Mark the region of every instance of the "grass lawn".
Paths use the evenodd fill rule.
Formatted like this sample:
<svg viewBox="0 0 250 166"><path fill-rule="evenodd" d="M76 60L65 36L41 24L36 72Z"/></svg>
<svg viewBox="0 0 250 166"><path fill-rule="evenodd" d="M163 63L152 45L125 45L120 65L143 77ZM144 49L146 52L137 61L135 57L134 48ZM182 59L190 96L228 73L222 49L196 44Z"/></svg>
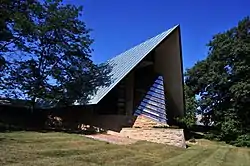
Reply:
<svg viewBox="0 0 250 166"><path fill-rule="evenodd" d="M10 165L14 166L25 165L25 166L32 165L73 165L87 165L85 166L105 165L109 166L116 165L127 165L131 166L150 165L164 165L168 166L177 165L192 165L190 166L198 165L203 166L208 165L215 166L219 165L226 166L228 165L235 166L241 165L250 166L250 149L244 148L238 148L223 144L211 142L206 140L200 140L198 144L191 146L187 149L182 149L170 146L145 142L139 142L129 145L115 145L89 139L79 135L73 134L58 133L54 132L48 133L26 132L13 132L11 133L0 133L0 165Z"/></svg>

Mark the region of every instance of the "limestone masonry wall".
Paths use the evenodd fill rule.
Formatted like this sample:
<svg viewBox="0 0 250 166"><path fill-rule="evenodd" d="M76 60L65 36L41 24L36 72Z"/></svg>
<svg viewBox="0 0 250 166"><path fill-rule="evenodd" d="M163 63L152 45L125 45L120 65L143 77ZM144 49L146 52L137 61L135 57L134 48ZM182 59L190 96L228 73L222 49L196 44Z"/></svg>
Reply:
<svg viewBox="0 0 250 166"><path fill-rule="evenodd" d="M154 128L154 126L162 126L162 125L166 126L166 124L161 124L151 119L144 116L138 116L135 121L132 127L133 128L124 128L119 132L108 131L108 134L120 136L134 139L139 140L143 140L158 143L171 145L179 147L186 148L185 139L183 129L179 129L159 128Z"/></svg>
<svg viewBox="0 0 250 166"><path fill-rule="evenodd" d="M167 124L163 124L153 120L145 116L141 115L137 117L133 125L133 128L151 128L155 126L165 125Z"/></svg>
<svg viewBox="0 0 250 166"><path fill-rule="evenodd" d="M123 128L119 134L121 136L139 140L143 140L152 142L165 144L172 145L185 148L186 147L183 129L167 129L155 128L149 129L131 128Z"/></svg>

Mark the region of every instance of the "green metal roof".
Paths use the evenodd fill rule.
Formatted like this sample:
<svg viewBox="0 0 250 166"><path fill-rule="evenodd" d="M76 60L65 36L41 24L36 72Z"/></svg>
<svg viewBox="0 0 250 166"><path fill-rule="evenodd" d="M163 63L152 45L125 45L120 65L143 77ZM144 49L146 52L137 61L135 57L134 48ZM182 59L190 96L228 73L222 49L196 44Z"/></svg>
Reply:
<svg viewBox="0 0 250 166"><path fill-rule="evenodd" d="M108 64L111 65L112 69L111 73L111 83L109 86L103 87L99 87L95 95L92 96L90 102L89 100L88 104L97 104L104 96L108 94L108 92L118 84L134 67L141 62L144 57L145 57L165 39L172 31L178 27L178 25L174 27L150 39L149 39L142 43L122 53L107 61Z"/></svg>

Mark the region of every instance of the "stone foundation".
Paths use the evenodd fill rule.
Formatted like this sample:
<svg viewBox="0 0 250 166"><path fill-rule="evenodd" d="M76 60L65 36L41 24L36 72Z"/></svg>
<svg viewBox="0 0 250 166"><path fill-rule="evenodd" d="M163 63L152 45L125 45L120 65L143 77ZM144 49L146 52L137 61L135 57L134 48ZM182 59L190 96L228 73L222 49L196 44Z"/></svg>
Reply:
<svg viewBox="0 0 250 166"><path fill-rule="evenodd" d="M153 120L152 119L142 115L138 116L116 115L102 115L86 114L90 112L78 112L76 111L73 113L64 114L64 116L59 116L63 121L63 126L70 128L74 128L74 126L81 130L88 130L93 129L91 130L98 129L109 132L107 133L109 134L129 138L139 140L143 140L152 142L165 144L172 145L180 147L186 147L185 142L184 134L182 129L177 129L161 128L167 126L167 124L158 122ZM154 128L157 126L159 128Z"/></svg>
<svg viewBox="0 0 250 166"><path fill-rule="evenodd" d="M158 143L176 146L179 147L186 148L185 139L183 129L179 129L159 128L153 128L156 126L167 126L167 124L162 124L144 116L138 116L135 121L132 127L130 128L127 127L122 129L120 132L108 131L108 134L124 137L125 137L138 140L143 140Z"/></svg>
<svg viewBox="0 0 250 166"><path fill-rule="evenodd" d="M120 133L109 131L108 130L108 134L121 136L138 140L143 140L158 143L176 146L179 147L186 148L185 140L184 135L183 129L169 129L153 128L149 129L133 128L123 128Z"/></svg>

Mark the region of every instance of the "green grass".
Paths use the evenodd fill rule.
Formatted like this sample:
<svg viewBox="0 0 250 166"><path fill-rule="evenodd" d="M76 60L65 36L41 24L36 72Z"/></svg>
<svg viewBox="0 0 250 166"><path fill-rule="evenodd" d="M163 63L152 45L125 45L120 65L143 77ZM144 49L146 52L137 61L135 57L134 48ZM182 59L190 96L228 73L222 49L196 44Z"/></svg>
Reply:
<svg viewBox="0 0 250 166"><path fill-rule="evenodd" d="M183 166L187 165L194 166L194 165L205 166L209 165L214 166L239 166L241 165L250 166L250 149L244 148L238 148L224 144L204 140L200 140L197 145L192 145L187 149L183 149L175 147L141 141L130 145L115 145L104 142L92 140L79 135L73 134L58 133L54 132L48 133L26 132L14 132L10 133L0 133L0 165L6 165L19 166L23 165L27 166L32 165L46 166L53 165L84 165L88 166L103 165L111 166L114 165L135 165L142 166L155 165L172 166L179 165Z"/></svg>

